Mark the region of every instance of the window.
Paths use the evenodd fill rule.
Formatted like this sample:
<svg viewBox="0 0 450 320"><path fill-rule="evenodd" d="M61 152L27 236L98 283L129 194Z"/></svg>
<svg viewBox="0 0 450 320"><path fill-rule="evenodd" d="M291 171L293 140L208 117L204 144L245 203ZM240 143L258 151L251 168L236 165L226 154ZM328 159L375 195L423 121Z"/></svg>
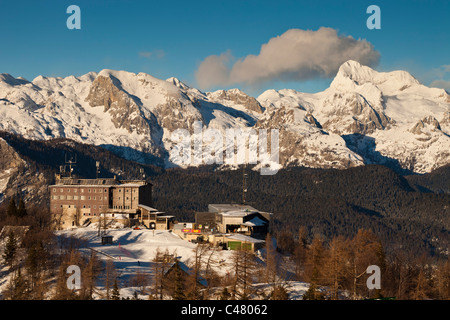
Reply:
<svg viewBox="0 0 450 320"><path fill-rule="evenodd" d="M54 187L53 192L56 192L56 188L55 189Z"/></svg>
<svg viewBox="0 0 450 320"><path fill-rule="evenodd" d="M81 189L81 193L84 193L84 189Z"/></svg>
<svg viewBox="0 0 450 320"><path fill-rule="evenodd" d="M91 189L88 189L88 192L91 193Z"/></svg>

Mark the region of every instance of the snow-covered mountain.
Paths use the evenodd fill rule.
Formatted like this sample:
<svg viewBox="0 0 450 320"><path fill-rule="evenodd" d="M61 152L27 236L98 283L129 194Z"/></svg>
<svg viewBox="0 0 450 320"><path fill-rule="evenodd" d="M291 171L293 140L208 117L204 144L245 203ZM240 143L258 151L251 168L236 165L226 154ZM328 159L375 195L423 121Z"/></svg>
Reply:
<svg viewBox="0 0 450 320"><path fill-rule="evenodd" d="M202 130L215 129L224 134L227 129L268 129L270 141L270 129L279 129L279 162L282 166L298 164L313 167L344 168L371 163L388 163L417 172L426 172L450 162L450 97L445 90L425 87L406 71L379 72L353 61L348 61L342 65L329 88L322 92L310 94L289 90L268 90L255 99L236 89L204 93L183 83L175 78L161 80L144 73L136 74L124 71L103 70L98 73L91 72L80 77L50 78L40 76L31 81L5 74L0 74L0 129L31 139L69 138L79 142L102 146L128 159L165 166L183 165L181 158L171 151L178 144L172 133L177 129L185 129L192 133L197 123L202 122ZM220 142L216 147L224 151L229 146Z"/></svg>

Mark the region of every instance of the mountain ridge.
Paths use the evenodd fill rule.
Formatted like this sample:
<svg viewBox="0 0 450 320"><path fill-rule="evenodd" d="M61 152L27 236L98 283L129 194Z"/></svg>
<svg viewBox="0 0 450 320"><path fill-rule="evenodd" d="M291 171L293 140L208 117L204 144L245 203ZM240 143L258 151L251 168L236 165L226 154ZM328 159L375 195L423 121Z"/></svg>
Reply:
<svg viewBox="0 0 450 320"><path fill-rule="evenodd" d="M166 167L187 167L173 151L178 142L171 135L177 129L185 129L192 133L196 122L202 122L202 130L217 129L223 134L229 129L256 130L279 129L280 167L299 165L318 168L346 168L373 163L390 165L395 162L396 169L419 173L429 172L450 162L450 97L445 90L426 87L405 71L378 72L355 61L346 61L340 68L329 88L317 93L302 93L291 89L269 90L254 98L239 89L221 90L206 92L190 87L175 77L162 80L147 74L106 69L76 77L55 78L39 76L31 81L5 74L0 74L0 129L31 139L42 140L65 138L106 148L130 160ZM222 152L231 146L224 145L215 151Z"/></svg>

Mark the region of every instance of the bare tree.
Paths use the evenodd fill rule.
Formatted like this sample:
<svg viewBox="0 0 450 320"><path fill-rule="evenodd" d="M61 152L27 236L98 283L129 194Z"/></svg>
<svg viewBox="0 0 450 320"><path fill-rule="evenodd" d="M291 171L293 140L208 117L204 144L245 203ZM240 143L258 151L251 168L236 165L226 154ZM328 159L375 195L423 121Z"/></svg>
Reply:
<svg viewBox="0 0 450 320"><path fill-rule="evenodd" d="M243 300L249 299L250 296L253 291L252 286L254 274L256 270L256 262L254 253L250 250L244 246L239 249L235 250L232 257L234 270L235 274L234 275L232 296L235 298L239 298Z"/></svg>

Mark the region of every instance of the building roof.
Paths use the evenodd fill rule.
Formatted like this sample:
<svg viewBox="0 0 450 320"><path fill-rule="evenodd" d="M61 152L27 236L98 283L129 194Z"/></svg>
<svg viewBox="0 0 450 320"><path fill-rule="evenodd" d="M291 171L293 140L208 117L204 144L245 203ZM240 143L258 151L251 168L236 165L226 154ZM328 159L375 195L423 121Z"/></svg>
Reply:
<svg viewBox="0 0 450 320"><path fill-rule="evenodd" d="M180 269L188 275L192 275L193 271L193 269L188 267L187 265L180 261L178 261L178 266L179 264ZM199 275L197 282L206 287L208 284L206 279ZM165 272L166 276L168 272L173 268L174 268L177 261L173 261L175 262L172 262L170 268Z"/></svg>
<svg viewBox="0 0 450 320"><path fill-rule="evenodd" d="M257 216L255 216L255 217L244 223L243 224L243 225L248 226L263 226L268 223L267 222L262 220Z"/></svg>
<svg viewBox="0 0 450 320"><path fill-rule="evenodd" d="M241 210L242 211L234 210L236 211L220 212L218 213L224 216L244 217L245 216L254 212L250 212Z"/></svg>
<svg viewBox="0 0 450 320"><path fill-rule="evenodd" d="M158 214L158 210L148 206L142 204L138 204L138 207L142 208L150 212L157 212Z"/></svg>
<svg viewBox="0 0 450 320"><path fill-rule="evenodd" d="M239 204L210 204L208 205L209 209L212 209L217 212L221 212L238 211L251 211L258 212L258 210L254 208L249 205Z"/></svg>
<svg viewBox="0 0 450 320"><path fill-rule="evenodd" d="M243 242L254 243L262 243L266 241L258 239L252 237L236 233L238 234L227 235L226 237L229 239L235 240Z"/></svg>

